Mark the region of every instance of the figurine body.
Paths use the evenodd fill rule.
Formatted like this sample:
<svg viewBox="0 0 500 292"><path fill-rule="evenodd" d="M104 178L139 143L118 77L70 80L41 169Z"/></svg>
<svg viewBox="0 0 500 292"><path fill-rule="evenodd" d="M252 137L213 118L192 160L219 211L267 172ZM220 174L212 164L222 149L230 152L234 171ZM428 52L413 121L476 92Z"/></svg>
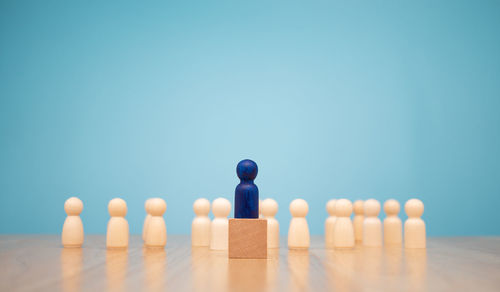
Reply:
<svg viewBox="0 0 500 292"><path fill-rule="evenodd" d="M234 218L259 218L259 194L257 186L253 183L257 175L258 171L257 165L253 160L246 159L239 162L237 166L237 174L241 181L237 186L235 190L234 214Z"/></svg>

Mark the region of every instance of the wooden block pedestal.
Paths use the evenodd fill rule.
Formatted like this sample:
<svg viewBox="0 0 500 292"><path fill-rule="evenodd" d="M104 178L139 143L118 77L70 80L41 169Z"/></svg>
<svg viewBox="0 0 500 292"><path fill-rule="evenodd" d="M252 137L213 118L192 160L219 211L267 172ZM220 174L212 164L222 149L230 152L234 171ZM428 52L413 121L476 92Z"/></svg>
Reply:
<svg viewBox="0 0 500 292"><path fill-rule="evenodd" d="M228 254L229 258L252 259L267 259L267 220L263 219L242 219L236 218L234 219L229 219L228 234L229 238Z"/></svg>

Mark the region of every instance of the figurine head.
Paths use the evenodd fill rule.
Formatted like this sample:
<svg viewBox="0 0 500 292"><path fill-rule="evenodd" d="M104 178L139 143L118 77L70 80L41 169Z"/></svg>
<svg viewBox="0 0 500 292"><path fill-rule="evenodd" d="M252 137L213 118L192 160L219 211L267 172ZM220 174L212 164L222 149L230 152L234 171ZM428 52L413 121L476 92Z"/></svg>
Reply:
<svg viewBox="0 0 500 292"><path fill-rule="evenodd" d="M327 202L326 209L329 215L331 216L335 216L335 208L334 210L336 201L335 199L332 199Z"/></svg>
<svg viewBox="0 0 500 292"><path fill-rule="evenodd" d="M239 162L236 169L238 177L242 180L253 180L257 177L258 169L257 164L253 161L248 159L246 159Z"/></svg>
<svg viewBox="0 0 500 292"><path fill-rule="evenodd" d="M351 216L352 212L352 202L347 199L340 199L336 201L335 206L335 213L337 217L347 217Z"/></svg>
<svg viewBox="0 0 500 292"><path fill-rule="evenodd" d="M163 199L159 198L154 198L150 201L149 205L150 213L152 216L162 216L166 210L167 206L166 202Z"/></svg>
<svg viewBox="0 0 500 292"><path fill-rule="evenodd" d="M293 217L305 217L307 214L309 209L308 204L305 200L301 199L294 199L290 204L289 208L290 212Z"/></svg>
<svg viewBox="0 0 500 292"><path fill-rule="evenodd" d="M108 205L108 209L110 216L115 217L123 217L126 215L127 211L127 205L125 201L123 199L119 198L115 198L110 201Z"/></svg>
<svg viewBox="0 0 500 292"><path fill-rule="evenodd" d="M365 201L363 206L364 208L364 215L370 217L375 217L379 215L381 207L380 203L376 200L374 199L369 199Z"/></svg>
<svg viewBox="0 0 500 292"><path fill-rule="evenodd" d="M263 199L262 203L259 203L259 207L260 206L262 211L262 215L266 217L274 217L276 214L278 210L278 205L276 201L272 199L269 198L264 200Z"/></svg>
<svg viewBox="0 0 500 292"><path fill-rule="evenodd" d="M64 205L64 208L66 212L69 216L76 216L80 214L82 212L83 208L83 204L81 200L79 198L75 197L70 197L72 198L67 199Z"/></svg>
<svg viewBox="0 0 500 292"><path fill-rule="evenodd" d="M353 211L355 215L364 215L364 201L360 200L356 200L353 204Z"/></svg>
<svg viewBox="0 0 500 292"><path fill-rule="evenodd" d="M422 201L418 199L409 199L405 204L405 210L408 217L421 217L424 211L424 206Z"/></svg>
<svg viewBox="0 0 500 292"><path fill-rule="evenodd" d="M210 203L207 199L203 198L200 198L195 201L193 205L193 209L196 215L199 216L208 216L210 211Z"/></svg>
<svg viewBox="0 0 500 292"><path fill-rule="evenodd" d="M215 217L226 217L229 215L231 208L231 204L228 199L222 198L216 198L212 203L212 213L213 213Z"/></svg>
<svg viewBox="0 0 500 292"><path fill-rule="evenodd" d="M393 199L390 199L385 202L383 206L384 208L384 212L389 216L396 216L400 211L400 206L399 202Z"/></svg>

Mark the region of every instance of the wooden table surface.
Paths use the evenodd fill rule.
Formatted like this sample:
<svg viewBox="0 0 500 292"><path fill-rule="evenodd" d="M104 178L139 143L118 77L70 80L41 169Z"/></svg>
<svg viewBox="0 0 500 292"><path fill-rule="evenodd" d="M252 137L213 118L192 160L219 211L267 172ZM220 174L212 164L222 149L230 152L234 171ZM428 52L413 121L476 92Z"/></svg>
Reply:
<svg viewBox="0 0 500 292"><path fill-rule="evenodd" d="M131 236L129 250L106 250L104 235L87 235L83 248L62 248L59 235L0 235L0 291L196 291L414 291L500 291L500 237L429 238L427 250L406 250L402 248L365 248L358 246L352 250L325 250L322 236L312 237L311 248L307 251L289 251L286 247L286 238L281 238L281 249L270 250L268 260L257 260L227 259L227 252L217 252L204 248L191 248L189 236L169 235L166 249L155 250L145 249L139 236Z"/></svg>

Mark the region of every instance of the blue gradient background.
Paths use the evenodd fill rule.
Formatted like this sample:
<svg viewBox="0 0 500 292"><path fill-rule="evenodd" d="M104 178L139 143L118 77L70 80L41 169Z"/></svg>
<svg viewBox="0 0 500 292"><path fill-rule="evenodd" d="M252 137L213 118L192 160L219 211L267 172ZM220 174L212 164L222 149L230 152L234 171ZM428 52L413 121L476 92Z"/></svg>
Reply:
<svg viewBox="0 0 500 292"><path fill-rule="evenodd" d="M313 234L323 233L326 200L338 197L385 200L393 197L402 202L414 196L423 199L429 236L500 234L498 211L500 203L500 7L499 1L397 1L333 2L257 1L253 2L168 1L1 1L0 12L0 233L59 233L65 217L63 205L66 198L75 195L84 200L83 220L86 233L104 233L108 219L107 202L118 195L127 201L131 233L141 233L145 198L162 195L169 205L165 217L169 233L190 233L193 200L201 196L211 200L222 195L232 201L238 180L234 171L239 160L250 157L259 164L259 174L256 180L262 198L274 197L280 206L277 218L285 235L290 219L288 204L297 196L309 201L308 223Z"/></svg>

